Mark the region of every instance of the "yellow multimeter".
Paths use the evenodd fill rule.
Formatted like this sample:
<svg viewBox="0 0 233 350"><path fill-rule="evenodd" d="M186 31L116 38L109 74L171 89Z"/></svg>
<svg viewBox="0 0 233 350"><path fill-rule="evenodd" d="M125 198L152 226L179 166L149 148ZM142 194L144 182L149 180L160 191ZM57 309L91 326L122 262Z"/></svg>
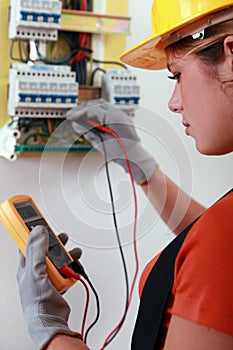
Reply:
<svg viewBox="0 0 233 350"><path fill-rule="evenodd" d="M32 228L38 225L42 225L46 227L49 233L49 246L47 260L47 272L50 280L59 292L64 292L74 284L76 280L72 278L65 278L59 271L62 266L68 265L74 261L70 254L69 254L60 240L51 229L38 208L30 196L24 195L17 195L10 198L0 204L0 219L7 230L23 254L26 255L26 245L28 237Z"/></svg>

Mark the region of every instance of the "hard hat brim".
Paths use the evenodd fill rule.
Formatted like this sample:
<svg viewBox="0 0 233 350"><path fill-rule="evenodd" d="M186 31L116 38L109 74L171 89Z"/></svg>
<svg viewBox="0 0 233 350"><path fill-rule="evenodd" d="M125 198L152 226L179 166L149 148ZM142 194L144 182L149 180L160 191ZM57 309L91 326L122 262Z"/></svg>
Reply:
<svg viewBox="0 0 233 350"><path fill-rule="evenodd" d="M169 28L165 31L156 34L136 45L130 49L126 51L120 56L120 60L126 64L135 67L150 70L158 70L167 68L166 56L164 48L168 43L171 44L171 40L169 42L167 39L172 36L176 33L186 28L190 28L191 32L187 32L186 35L191 35L198 31L198 30L203 29L211 25L225 21L233 18L233 6L223 6L223 8L219 7L217 12L212 10L214 9L209 9L209 12L204 14L200 13L184 19L184 20L178 23L174 26ZM186 36L180 33L176 37L172 42L178 41L181 38Z"/></svg>
<svg viewBox="0 0 233 350"><path fill-rule="evenodd" d="M126 51L120 56L120 60L126 64L134 67L141 68L149 70L154 70L165 69L167 64L166 61L166 56L164 50L155 47L159 44L160 40L161 42L161 37L157 36L153 36L136 45L130 49Z"/></svg>

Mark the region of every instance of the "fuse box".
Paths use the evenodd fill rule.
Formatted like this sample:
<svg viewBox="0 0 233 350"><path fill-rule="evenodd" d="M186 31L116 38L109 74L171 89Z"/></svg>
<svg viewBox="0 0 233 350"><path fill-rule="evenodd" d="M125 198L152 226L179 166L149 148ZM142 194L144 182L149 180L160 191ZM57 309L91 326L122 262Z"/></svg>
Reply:
<svg viewBox="0 0 233 350"><path fill-rule="evenodd" d="M101 21L101 31L98 25L98 33L108 34L113 33L129 34L129 17L94 13L94 4L91 0L72 2L53 0L10 0L9 22L8 35L11 42L9 54L11 61L21 63L10 63L7 98L7 113L10 119L0 130L0 156L13 161L22 153L41 153L45 152L60 153L86 153L93 150L92 146L82 137L77 137L66 118L66 111L87 100L100 98L103 87L102 96L132 116L139 101L136 84L136 77L124 68L107 71L102 80L95 84L94 77L96 71L105 72L103 60L94 58L95 54L99 55L99 44L101 40L91 37L91 33L97 33L93 26L93 18L97 24ZM119 61L110 61L110 66L123 66ZM82 17L86 20L77 26L72 24Z"/></svg>
<svg viewBox="0 0 233 350"><path fill-rule="evenodd" d="M76 83L76 76L74 72L71 72L70 66L31 65L25 64L13 64L10 70L9 81L8 113L10 116L29 117L46 117L50 118L54 117L59 118L64 118L65 112L70 108L76 106L78 99L78 83Z"/></svg>
<svg viewBox="0 0 233 350"><path fill-rule="evenodd" d="M140 98L140 87L138 83L136 74L133 73L126 69L109 69L102 77L102 97L106 100L114 104L115 106L120 108L130 115L133 115L135 111L139 104Z"/></svg>
<svg viewBox="0 0 233 350"><path fill-rule="evenodd" d="M56 41L58 36L58 29L60 26L61 11L62 5L61 1L57 0L11 0L10 15L9 34L9 38L14 39L28 39L39 40Z"/></svg>

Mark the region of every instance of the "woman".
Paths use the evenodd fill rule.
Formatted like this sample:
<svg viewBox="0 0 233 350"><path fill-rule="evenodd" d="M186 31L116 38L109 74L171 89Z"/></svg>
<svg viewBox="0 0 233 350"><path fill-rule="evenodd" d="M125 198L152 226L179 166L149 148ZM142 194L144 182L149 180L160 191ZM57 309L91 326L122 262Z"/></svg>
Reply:
<svg viewBox="0 0 233 350"><path fill-rule="evenodd" d="M72 110L69 115L74 129L78 132L84 131L80 125L80 116L95 117L98 122L104 123L118 133L123 140L129 153L135 182L141 186L164 221L178 234L194 221L176 257L174 268L174 278L162 319L161 327L155 349L176 350L233 350L233 302L232 263L233 223L231 216L233 205L233 192L228 194L207 210L190 198L162 173L154 159L148 156L142 147L133 127L121 113L100 101L92 109L89 105ZM231 0L179 0L154 0L152 11L153 36L121 56L124 63L147 69L162 69L168 66L176 85L168 106L172 111L181 115L186 134L194 138L198 151L207 155L223 155L233 151L233 8ZM27 258L29 262L26 269L23 258L18 273L19 286L25 317L33 340L38 348L59 350L88 349L79 336L69 329L67 323L69 308L63 299L51 286L45 275L45 260L44 256L38 258L43 271L34 268L34 274L30 273L31 265L35 266L33 251L47 251L46 235L40 234L43 228L36 228L29 238ZM112 146L108 148L108 156L127 170L115 143L111 140ZM150 273L157 259L157 256L145 269L140 284L141 290L147 288ZM87 139L95 146L100 142L96 133L85 129ZM25 285L34 287L30 298L25 292ZM138 334L136 325L135 337L143 343L145 334ZM40 312L36 311L36 302L40 307ZM142 349L151 350L146 346L141 345ZM111 114L111 124L107 117ZM133 340L133 350L137 346ZM175 219L180 216L179 224Z"/></svg>

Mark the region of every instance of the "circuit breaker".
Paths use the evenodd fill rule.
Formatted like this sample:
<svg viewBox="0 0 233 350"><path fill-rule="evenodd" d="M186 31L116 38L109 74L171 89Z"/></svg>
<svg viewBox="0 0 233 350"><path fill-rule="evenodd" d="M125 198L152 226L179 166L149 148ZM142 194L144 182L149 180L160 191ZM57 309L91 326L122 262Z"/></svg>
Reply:
<svg viewBox="0 0 233 350"><path fill-rule="evenodd" d="M65 114L67 110L76 106L78 101L78 84L76 81L76 76L74 72L71 72L71 66L55 65L39 65L17 64L13 64L10 70L9 81L8 114L12 117L23 117L60 118L64 118Z"/></svg>
<svg viewBox="0 0 233 350"><path fill-rule="evenodd" d="M61 9L62 5L61 1L57 0L11 0L10 13L9 36L10 39L21 39L44 40L49 40L53 41L57 40L58 34L58 28L60 27Z"/></svg>
<svg viewBox="0 0 233 350"><path fill-rule="evenodd" d="M54 0L10 0L9 23L9 38L11 42L9 55L11 60L18 63L12 63L9 68L8 99L8 113L10 120L0 130L0 156L13 161L22 153L41 153L45 152L60 153L86 153L93 150L92 146L82 136L78 137L66 118L66 112L81 102L102 97L122 109L128 114L133 116L139 103L140 93L136 75L131 73L118 61L107 62L94 58L96 48L91 37L92 33L98 34L115 33L129 34L129 17L100 14L93 12L93 1L89 0L73 2ZM94 77L97 71L104 73L102 79L95 84ZM102 68L105 63L122 68L107 70ZM97 27L92 25L97 22Z"/></svg>
<svg viewBox="0 0 233 350"><path fill-rule="evenodd" d="M126 69L108 69L102 78L102 97L106 100L114 104L115 106L120 108L130 115L133 115L135 111L139 104L140 98L140 87L137 80L137 76L130 71Z"/></svg>

